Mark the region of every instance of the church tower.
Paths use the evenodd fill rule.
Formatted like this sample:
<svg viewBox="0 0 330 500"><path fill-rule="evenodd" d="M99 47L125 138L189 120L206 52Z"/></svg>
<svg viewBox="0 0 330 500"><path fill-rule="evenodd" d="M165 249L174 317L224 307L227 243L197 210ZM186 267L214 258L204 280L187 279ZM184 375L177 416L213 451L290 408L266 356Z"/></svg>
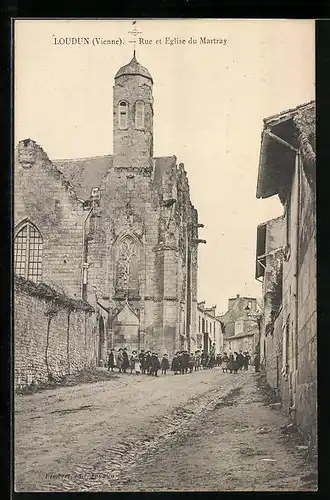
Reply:
<svg viewBox="0 0 330 500"><path fill-rule="evenodd" d="M152 168L153 148L153 97L152 92L153 80L148 70L138 63L134 53L132 60L126 65L119 69L115 76L115 84L113 88L113 134L114 168L140 168L148 170Z"/></svg>

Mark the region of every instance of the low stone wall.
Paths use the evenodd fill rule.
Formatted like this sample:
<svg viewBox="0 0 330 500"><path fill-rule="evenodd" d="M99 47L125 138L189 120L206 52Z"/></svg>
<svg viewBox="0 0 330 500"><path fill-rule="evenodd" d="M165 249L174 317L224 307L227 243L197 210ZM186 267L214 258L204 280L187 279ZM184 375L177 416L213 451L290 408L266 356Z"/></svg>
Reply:
<svg viewBox="0 0 330 500"><path fill-rule="evenodd" d="M95 315L93 308L86 302L71 299L42 283L37 285L20 277L15 277L14 282L14 379L15 390L31 384L37 384L48 381L96 364L96 342Z"/></svg>

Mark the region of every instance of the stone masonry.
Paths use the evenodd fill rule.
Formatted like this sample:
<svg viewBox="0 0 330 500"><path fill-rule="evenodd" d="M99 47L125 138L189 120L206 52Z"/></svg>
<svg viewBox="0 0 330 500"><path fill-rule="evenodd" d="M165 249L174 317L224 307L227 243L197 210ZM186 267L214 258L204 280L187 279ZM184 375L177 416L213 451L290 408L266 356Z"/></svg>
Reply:
<svg viewBox="0 0 330 500"><path fill-rule="evenodd" d="M94 311L92 307L86 303L60 295L54 290L42 284L37 285L22 278L16 277L14 284L14 358L15 388L23 387L32 383L37 384L51 380L96 364L96 352L97 332L95 326Z"/></svg>

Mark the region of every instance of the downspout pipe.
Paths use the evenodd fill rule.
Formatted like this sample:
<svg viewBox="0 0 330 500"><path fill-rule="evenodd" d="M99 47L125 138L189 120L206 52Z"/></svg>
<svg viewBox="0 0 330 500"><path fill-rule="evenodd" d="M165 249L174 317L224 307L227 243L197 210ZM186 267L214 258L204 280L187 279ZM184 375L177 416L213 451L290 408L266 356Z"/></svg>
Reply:
<svg viewBox="0 0 330 500"><path fill-rule="evenodd" d="M87 285L87 270L88 266L87 259L87 252L86 231L86 225L89 218L92 212L94 207L92 206L89 211L83 223L83 237L82 235L83 242L83 246L82 267L82 300L86 299Z"/></svg>
<svg viewBox="0 0 330 500"><path fill-rule="evenodd" d="M295 291L295 315L296 327L295 350L295 370L299 369L298 368L298 335L298 293L298 284L299 262L299 237L301 221L300 220L300 215L301 193L301 173L300 158L297 153L295 160L295 164L297 175L297 215L296 238L296 259L295 280L296 284Z"/></svg>

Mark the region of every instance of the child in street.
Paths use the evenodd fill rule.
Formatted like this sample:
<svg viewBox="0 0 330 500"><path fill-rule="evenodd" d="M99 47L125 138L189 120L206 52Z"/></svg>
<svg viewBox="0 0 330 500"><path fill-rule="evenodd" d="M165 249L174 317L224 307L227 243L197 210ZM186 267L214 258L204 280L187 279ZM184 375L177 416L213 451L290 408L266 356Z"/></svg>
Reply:
<svg viewBox="0 0 330 500"><path fill-rule="evenodd" d="M162 374L166 374L166 372L169 368L169 363L168 356L169 355L165 354L164 355L161 362L161 366Z"/></svg>

